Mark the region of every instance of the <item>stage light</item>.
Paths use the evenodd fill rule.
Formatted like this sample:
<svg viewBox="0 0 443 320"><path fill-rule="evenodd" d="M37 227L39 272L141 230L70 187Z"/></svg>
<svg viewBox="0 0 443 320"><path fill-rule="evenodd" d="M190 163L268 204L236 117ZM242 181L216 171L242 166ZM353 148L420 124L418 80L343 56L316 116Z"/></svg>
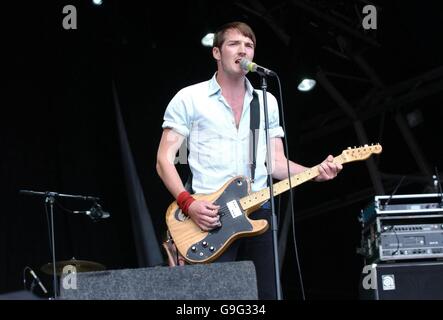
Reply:
<svg viewBox="0 0 443 320"><path fill-rule="evenodd" d="M211 47L213 46L214 34L215 33L208 33L202 38L201 42L203 46L207 47Z"/></svg>
<svg viewBox="0 0 443 320"><path fill-rule="evenodd" d="M99 6L97 5L102 5L103 1L101 0L92 0L93 4Z"/></svg>
<svg viewBox="0 0 443 320"><path fill-rule="evenodd" d="M309 79L305 78L299 84L297 88L300 91L306 92L311 90L315 87L316 83L317 82L313 79Z"/></svg>

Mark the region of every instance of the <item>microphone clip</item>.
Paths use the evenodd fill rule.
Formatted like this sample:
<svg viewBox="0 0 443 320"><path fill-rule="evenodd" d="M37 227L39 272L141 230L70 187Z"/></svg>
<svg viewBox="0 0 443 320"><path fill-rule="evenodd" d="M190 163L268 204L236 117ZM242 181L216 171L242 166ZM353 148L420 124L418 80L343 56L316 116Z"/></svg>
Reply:
<svg viewBox="0 0 443 320"><path fill-rule="evenodd" d="M110 217L110 215L109 213L104 211L99 203L95 202L91 209L87 211L86 210L86 215L88 215L94 221L100 220L101 219L105 219Z"/></svg>
<svg viewBox="0 0 443 320"><path fill-rule="evenodd" d="M101 206L98 202L94 202L93 207L92 205L91 209L82 211L74 211L72 212L78 214L76 213L84 214L88 216L95 222L101 219L105 219L110 217L110 213L103 210Z"/></svg>

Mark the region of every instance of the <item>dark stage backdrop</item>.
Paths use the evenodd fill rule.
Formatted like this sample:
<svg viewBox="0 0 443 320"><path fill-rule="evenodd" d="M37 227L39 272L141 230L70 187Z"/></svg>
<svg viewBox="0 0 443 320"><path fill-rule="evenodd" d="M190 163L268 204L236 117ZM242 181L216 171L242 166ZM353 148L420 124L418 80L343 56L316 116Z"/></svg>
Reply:
<svg viewBox="0 0 443 320"><path fill-rule="evenodd" d="M22 289L22 268L30 265L47 283L51 283L38 268L51 261L47 220L43 199L18 195L19 189L99 196L104 209L111 213L111 218L95 222L83 215L72 214L55 207L56 260L76 259L96 261L111 269L140 267L133 222L118 134L112 86L114 81L129 143L147 207L158 244L162 241L165 232L164 213L172 198L156 174L155 165L163 114L169 100L182 87L209 79L216 69L210 51L199 44L203 33L227 21L244 20L252 25L258 37L256 60L278 72L282 80L291 158L308 166L318 164L329 153L336 155L349 146L359 145L351 122L342 129L318 139L304 140L303 125L314 119L319 119L308 131L322 130L320 115L335 109L337 118L344 113L320 87L308 94L297 93L293 79L293 50L306 48L307 54L322 52L323 39L309 33L300 26L310 25L303 13L282 5L287 1L277 1L275 14L285 17L280 23L292 39L304 39L285 45L264 20L231 4L211 4L204 0L175 3L173 9L169 3L145 4L122 1L105 1L102 8L94 7L87 1L60 1L56 6L45 2L34 4L16 4L7 10L4 46L8 53L4 77L7 83L2 103L0 146L0 293ZM329 183L300 186L295 193L295 213L304 212L324 202L348 203L350 193L368 188L366 196L348 205L328 208L309 218L299 217L296 225L301 263L308 298L338 299L358 297L358 281L363 262L355 250L360 241L359 213L375 195L364 162L347 166L339 178ZM371 48L365 56L389 86L441 65L442 50L432 35L442 34L434 31L442 10L422 8L419 4L409 6L394 2L385 9L379 32L380 48ZM390 112L365 123L370 141L383 143L384 153L377 161L381 171L398 174L416 174L418 169L401 136ZM442 149L437 143L442 94L421 101L424 123L415 127L413 131L430 163L441 168L443 163ZM289 240L282 275L285 298L300 298L298 277L292 245ZM349 61L328 55L322 62L324 69L361 76L361 71ZM370 89L355 82L334 79L334 83L350 101L357 101ZM65 4L74 4L78 11L78 30L64 30L62 9ZM75 210L88 209L91 203L70 200L60 202L65 207ZM399 188L400 193L418 193L424 191L423 184ZM270 81L268 90L277 95L276 81ZM250 74L249 79L257 86L259 78ZM388 193L394 188L395 182L385 184ZM187 167L179 166L179 172L185 177Z"/></svg>

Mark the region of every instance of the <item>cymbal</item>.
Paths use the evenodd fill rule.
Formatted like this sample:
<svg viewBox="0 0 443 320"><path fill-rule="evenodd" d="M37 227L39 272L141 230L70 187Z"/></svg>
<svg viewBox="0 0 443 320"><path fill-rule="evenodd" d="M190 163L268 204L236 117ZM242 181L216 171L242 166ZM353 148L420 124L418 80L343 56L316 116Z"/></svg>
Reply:
<svg viewBox="0 0 443 320"><path fill-rule="evenodd" d="M71 266L75 267L77 273L82 272L101 271L106 269L104 265L96 262L83 260L77 260L73 257L72 259L63 261L57 261L55 265L56 267L56 273L59 277L63 272L63 268L67 266ZM41 266L41 271L49 275L53 275L53 266L52 262Z"/></svg>

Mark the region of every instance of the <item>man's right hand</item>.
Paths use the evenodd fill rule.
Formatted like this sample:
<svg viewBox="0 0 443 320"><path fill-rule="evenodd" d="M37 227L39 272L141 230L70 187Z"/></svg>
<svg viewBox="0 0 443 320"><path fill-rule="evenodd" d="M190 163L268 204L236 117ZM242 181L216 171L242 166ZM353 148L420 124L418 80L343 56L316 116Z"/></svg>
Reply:
<svg viewBox="0 0 443 320"><path fill-rule="evenodd" d="M221 226L218 213L220 206L215 205L210 202L202 200L196 200L189 206L188 211L188 216L204 231L209 231L216 228Z"/></svg>

